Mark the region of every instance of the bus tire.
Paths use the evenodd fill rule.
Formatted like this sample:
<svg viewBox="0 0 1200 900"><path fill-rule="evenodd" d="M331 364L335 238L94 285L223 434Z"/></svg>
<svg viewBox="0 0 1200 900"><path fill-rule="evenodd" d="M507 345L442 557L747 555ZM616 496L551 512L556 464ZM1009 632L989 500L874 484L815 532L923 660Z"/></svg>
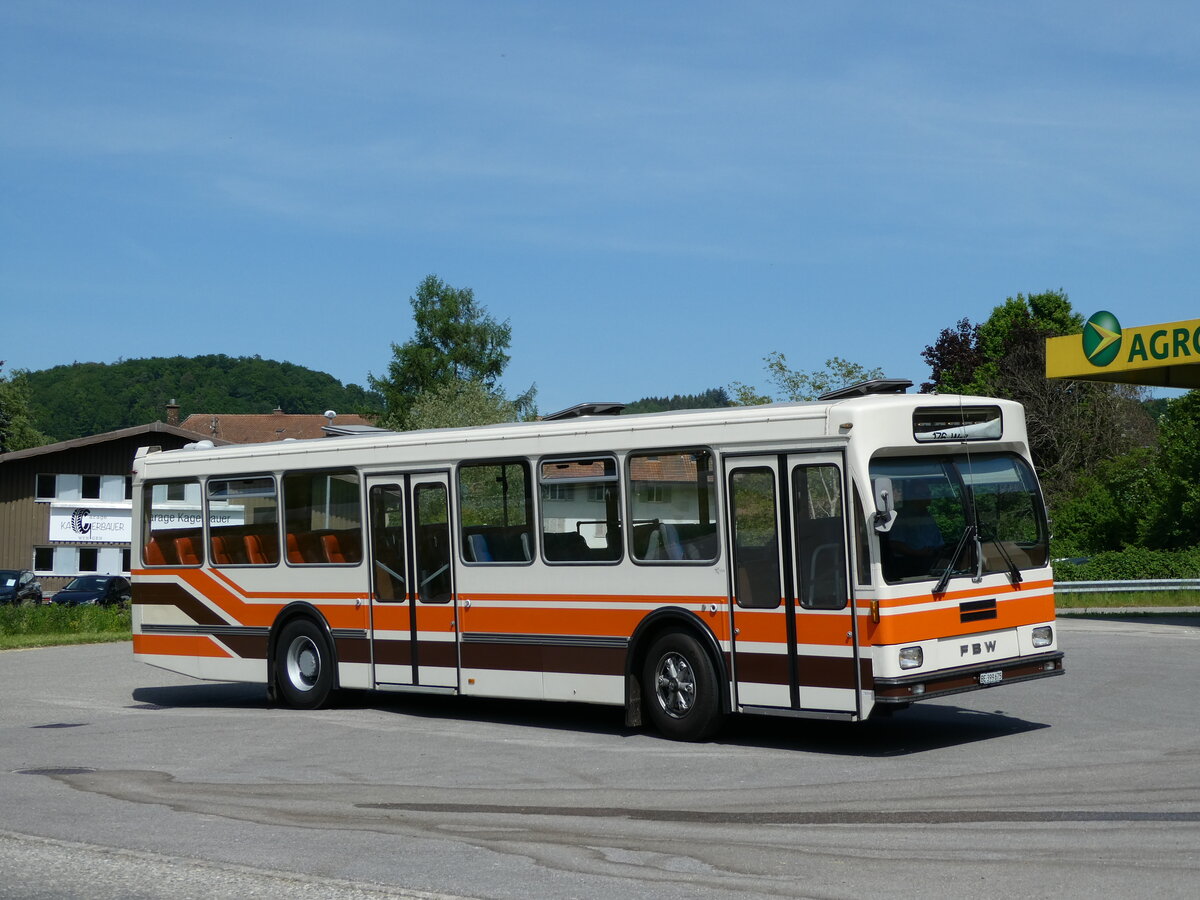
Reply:
<svg viewBox="0 0 1200 900"><path fill-rule="evenodd" d="M275 668L279 695L288 706L298 709L317 709L326 705L332 694L334 678L333 656L326 638L321 629L309 619L299 618L288 622L280 633Z"/></svg>
<svg viewBox="0 0 1200 900"><path fill-rule="evenodd" d="M712 736L721 724L717 677L711 659L697 639L687 633L669 632L659 637L652 643L644 665L643 676L644 707L655 728L666 738L683 741L700 741Z"/></svg>

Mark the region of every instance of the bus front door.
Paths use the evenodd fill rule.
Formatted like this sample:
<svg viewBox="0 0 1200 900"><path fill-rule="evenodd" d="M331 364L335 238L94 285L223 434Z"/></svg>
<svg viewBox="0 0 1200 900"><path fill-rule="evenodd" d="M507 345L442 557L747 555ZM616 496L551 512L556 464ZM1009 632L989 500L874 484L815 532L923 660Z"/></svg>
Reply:
<svg viewBox="0 0 1200 900"><path fill-rule="evenodd" d="M372 659L376 686L398 685L442 689L458 687L458 655L456 609L453 577L448 476L444 473L415 473L390 476L373 476L368 479L372 574L371 627Z"/></svg>
<svg viewBox="0 0 1200 900"><path fill-rule="evenodd" d="M848 567L845 488L842 455L834 451L735 458L727 463L733 566L733 666L738 705L744 709L791 709L809 715L843 719L859 716L859 665Z"/></svg>

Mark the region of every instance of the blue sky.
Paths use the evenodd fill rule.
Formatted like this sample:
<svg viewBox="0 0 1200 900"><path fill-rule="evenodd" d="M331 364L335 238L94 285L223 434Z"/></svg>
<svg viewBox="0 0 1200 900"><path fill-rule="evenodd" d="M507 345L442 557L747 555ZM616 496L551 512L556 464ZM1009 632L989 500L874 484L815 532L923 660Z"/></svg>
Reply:
<svg viewBox="0 0 1200 900"><path fill-rule="evenodd" d="M920 382L929 376L919 352L963 316L979 322L1010 294L1064 288L1081 314L1109 308L1127 327L1200 317L1200 12L1193 3L439 2L4 2L0 7L0 276L5 370L148 356L220 353L288 360L357 384L386 371L391 344L411 337L410 296L427 273L475 291L476 298L514 330L506 386L513 394L536 382L544 413L578 402L697 392L738 381L767 387L761 358L778 349L795 369L818 369L834 355Z"/></svg>

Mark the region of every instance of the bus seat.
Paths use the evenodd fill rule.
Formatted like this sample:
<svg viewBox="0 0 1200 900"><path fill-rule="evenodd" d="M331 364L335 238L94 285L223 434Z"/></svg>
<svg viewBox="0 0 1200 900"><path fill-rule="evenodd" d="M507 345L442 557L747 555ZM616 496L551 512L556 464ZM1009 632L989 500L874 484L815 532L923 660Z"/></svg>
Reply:
<svg viewBox="0 0 1200 900"><path fill-rule="evenodd" d="M467 536L468 546L472 560L476 562L488 562L493 561L493 557L488 546L486 539L481 533L472 533Z"/></svg>
<svg viewBox="0 0 1200 900"><path fill-rule="evenodd" d="M245 563L242 552L242 548L232 537L215 533L211 538L211 549L213 560L217 565L229 565Z"/></svg>
<svg viewBox="0 0 1200 900"><path fill-rule="evenodd" d="M144 547L144 564L154 566L161 566L170 565L176 562L173 546L164 544L158 537L153 537Z"/></svg>
<svg viewBox="0 0 1200 900"><path fill-rule="evenodd" d="M321 535L320 540L326 562L338 564L357 563L362 559L356 532L329 532Z"/></svg>
<svg viewBox="0 0 1200 900"><path fill-rule="evenodd" d="M175 547L177 551L180 564L185 565L200 565L202 561L194 538L187 536L182 536L175 539Z"/></svg>
<svg viewBox="0 0 1200 900"><path fill-rule="evenodd" d="M255 565L272 565L274 553L268 555L262 536L255 534L246 534L243 539L248 563Z"/></svg>
<svg viewBox="0 0 1200 900"><path fill-rule="evenodd" d="M287 534L287 553L288 561L295 564L326 562L321 545L316 535L307 532Z"/></svg>

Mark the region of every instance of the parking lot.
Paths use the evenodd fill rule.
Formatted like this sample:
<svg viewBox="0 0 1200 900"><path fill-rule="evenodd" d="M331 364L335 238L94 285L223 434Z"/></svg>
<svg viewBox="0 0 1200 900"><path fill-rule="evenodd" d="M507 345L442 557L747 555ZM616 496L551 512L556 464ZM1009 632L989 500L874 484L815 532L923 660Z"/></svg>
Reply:
<svg viewBox="0 0 1200 900"><path fill-rule="evenodd" d="M0 653L4 701L0 709L0 867L6 874L0 897L196 896L743 897L863 897L902 892L934 897L1148 895L1191 897L1200 874L1200 739L1194 686L1200 681L1200 623L1075 619L1061 622L1067 677L961 695L858 726L791 720L735 719L715 742L682 745L624 727L619 709L351 693L334 709L303 713L270 707L260 687L200 683L133 662L127 643Z"/></svg>

